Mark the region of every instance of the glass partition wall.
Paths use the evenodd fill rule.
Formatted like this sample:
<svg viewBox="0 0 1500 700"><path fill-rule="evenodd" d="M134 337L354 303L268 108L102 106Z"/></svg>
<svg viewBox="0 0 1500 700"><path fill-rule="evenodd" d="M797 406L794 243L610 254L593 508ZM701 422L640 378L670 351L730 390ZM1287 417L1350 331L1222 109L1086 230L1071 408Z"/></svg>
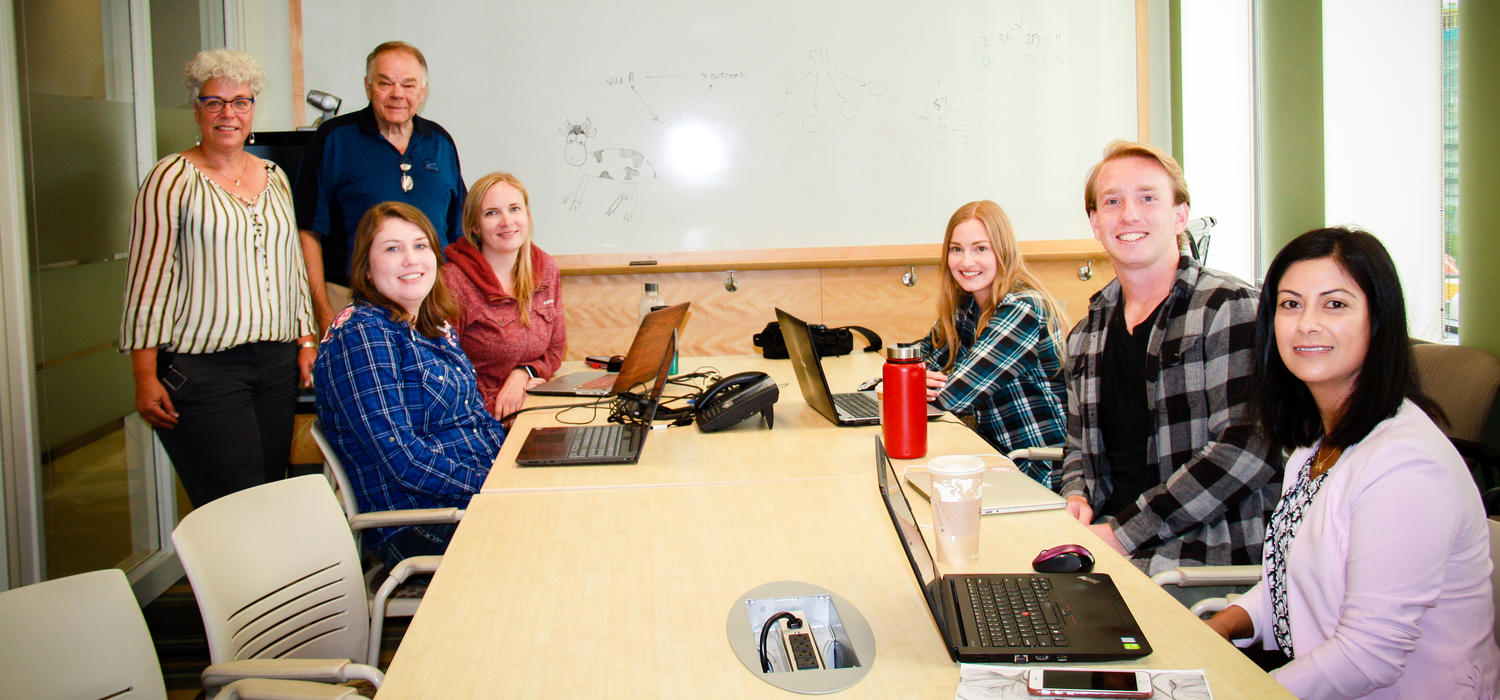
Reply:
<svg viewBox="0 0 1500 700"><path fill-rule="evenodd" d="M149 430L136 416L129 358L116 350L133 198L141 177L162 154L190 147L197 138L180 68L199 48L224 45L223 0L21 0L14 0L21 134L24 156L25 237L29 254L38 472L34 481L40 516L41 578L52 578L108 567L124 568L146 600L180 576L167 539L178 517L175 477Z"/></svg>

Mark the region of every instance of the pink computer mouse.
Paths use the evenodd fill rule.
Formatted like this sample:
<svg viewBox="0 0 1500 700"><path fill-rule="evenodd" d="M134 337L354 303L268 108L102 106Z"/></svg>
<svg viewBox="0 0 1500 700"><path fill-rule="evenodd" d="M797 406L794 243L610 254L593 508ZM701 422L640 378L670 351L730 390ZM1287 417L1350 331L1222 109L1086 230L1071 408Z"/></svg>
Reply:
<svg viewBox="0 0 1500 700"><path fill-rule="evenodd" d="M1043 550L1035 557L1032 563L1033 569L1038 572L1049 573L1066 573L1087 572L1091 571L1094 564L1094 559L1089 551L1081 545L1073 544L1063 544Z"/></svg>

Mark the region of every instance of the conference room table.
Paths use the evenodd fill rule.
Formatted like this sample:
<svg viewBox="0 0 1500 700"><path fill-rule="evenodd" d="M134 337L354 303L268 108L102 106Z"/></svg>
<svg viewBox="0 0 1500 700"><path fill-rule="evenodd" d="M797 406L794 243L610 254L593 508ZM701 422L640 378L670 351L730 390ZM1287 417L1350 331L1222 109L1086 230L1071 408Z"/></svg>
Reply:
<svg viewBox="0 0 1500 700"><path fill-rule="evenodd" d="M764 584L792 580L833 592L857 609L871 627L876 647L866 676L840 694L850 697L954 698L959 667L950 659L876 487L875 426L837 428L805 405L788 361L754 357L682 358L680 372L710 365L725 373L763 369L781 384L772 430L754 418L724 432L703 434L691 425L653 431L637 465L519 468L513 458L529 428L560 423L554 411L521 414L482 491L472 502L395 656L378 698L549 697L767 697L787 695L741 664L730 646L726 624L746 593ZM981 555L974 564L941 567L944 573L1023 572L1038 550L1063 542L1083 543L1097 556L1095 571L1111 575L1151 644L1154 653L1136 661L1094 664L1101 667L1204 670L1215 698L1290 698L1282 687L1062 510L985 516L981 522ZM994 454L984 441L949 415L930 423L927 458L896 462L898 468L944 454ZM859 353L823 361L835 392L880 374L880 357ZM931 523L927 502L912 487L904 488L920 522ZM527 405L574 401L533 397ZM575 409L562 414L563 422L580 420Z"/></svg>

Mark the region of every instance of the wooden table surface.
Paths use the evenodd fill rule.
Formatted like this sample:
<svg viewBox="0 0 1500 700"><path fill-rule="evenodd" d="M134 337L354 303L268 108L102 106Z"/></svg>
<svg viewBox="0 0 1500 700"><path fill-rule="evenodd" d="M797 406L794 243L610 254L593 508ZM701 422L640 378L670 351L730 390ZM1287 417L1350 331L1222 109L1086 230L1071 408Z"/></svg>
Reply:
<svg viewBox="0 0 1500 700"><path fill-rule="evenodd" d="M711 358L724 372L763 367L784 381L775 430L767 431L750 422L723 434L703 434L690 427L655 432L639 465L520 469L512 463L517 440L508 440L482 495L475 496L380 689L381 698L556 697L786 697L786 692L764 683L735 658L725 632L726 619L743 594L761 584L791 579L827 588L855 606L871 625L878 646L868 675L841 696L952 698L958 679L875 485L874 428L835 428L803 404L789 365L755 358ZM1062 511L985 516L980 561L944 572L1025 572L1037 550L1064 542L1085 543L1097 556L1096 570L1112 575L1155 651L1150 657L1106 666L1206 670L1215 698L1289 698L1284 690L1167 594ZM981 438L957 424L931 423L929 456L990 451ZM835 390L846 390L879 369L879 358L855 356L826 360ZM919 521L931 522L926 500L906 489ZM681 372L697 365L684 359Z"/></svg>

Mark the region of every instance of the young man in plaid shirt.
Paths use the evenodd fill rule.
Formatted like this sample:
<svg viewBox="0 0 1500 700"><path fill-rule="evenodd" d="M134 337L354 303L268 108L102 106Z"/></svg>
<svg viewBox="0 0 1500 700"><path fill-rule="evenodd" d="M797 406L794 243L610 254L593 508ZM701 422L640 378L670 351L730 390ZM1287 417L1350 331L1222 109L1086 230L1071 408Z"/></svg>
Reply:
<svg viewBox="0 0 1500 700"><path fill-rule="evenodd" d="M1154 146L1118 141L1109 145L1086 185L1085 202L1092 229L1111 259L1117 278L1091 299L1088 315L1071 331L1067 346L1067 445L1060 480L1068 511L1150 575L1185 564L1259 564L1267 517L1279 497L1281 461L1248 418L1257 294L1240 279L1206 268L1179 251L1191 204L1182 170L1172 157Z"/></svg>

